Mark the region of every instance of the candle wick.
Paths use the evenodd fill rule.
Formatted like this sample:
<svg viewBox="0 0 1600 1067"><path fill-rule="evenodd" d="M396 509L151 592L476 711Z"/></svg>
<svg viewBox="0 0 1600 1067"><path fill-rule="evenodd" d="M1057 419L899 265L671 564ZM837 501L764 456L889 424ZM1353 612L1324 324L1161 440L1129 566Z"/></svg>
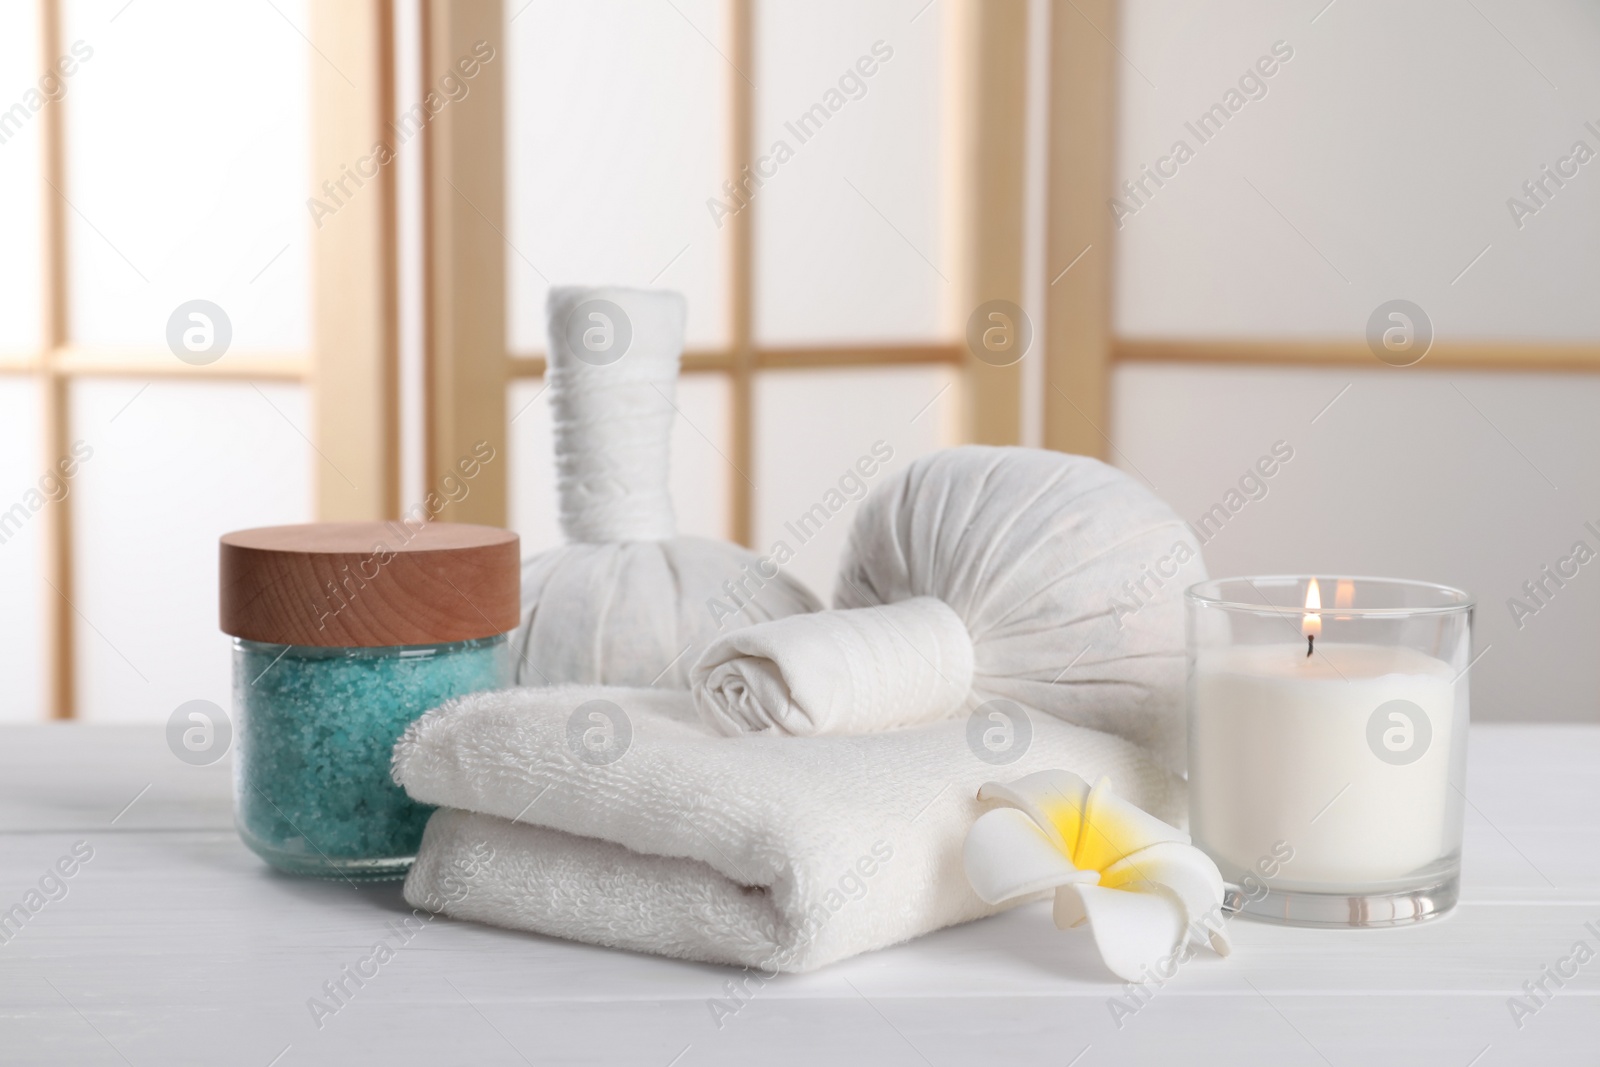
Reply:
<svg viewBox="0 0 1600 1067"><path fill-rule="evenodd" d="M1315 635L1308 635L1308 650L1306 654L1308 658L1313 654Z"/></svg>

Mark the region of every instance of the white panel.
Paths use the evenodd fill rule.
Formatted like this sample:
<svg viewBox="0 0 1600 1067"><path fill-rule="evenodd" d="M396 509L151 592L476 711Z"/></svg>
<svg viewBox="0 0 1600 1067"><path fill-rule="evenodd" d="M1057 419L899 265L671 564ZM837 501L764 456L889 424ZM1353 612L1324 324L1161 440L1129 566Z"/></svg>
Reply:
<svg viewBox="0 0 1600 1067"><path fill-rule="evenodd" d="M40 453L39 397L37 385L29 378L0 377L0 605L0 646L5 649L6 678L5 697L0 700L0 722L35 721L45 716L46 650L43 625L44 597L48 590L42 579L44 517L35 508L44 498L73 492L74 485L56 480L41 480L54 473Z"/></svg>
<svg viewBox="0 0 1600 1067"><path fill-rule="evenodd" d="M73 339L81 343L164 348L168 317L181 303L202 298L218 304L232 321L232 349L302 350L309 346L309 226L308 183L308 57L321 64L302 35L307 25L305 0L276 0L271 4L224 4L195 0L127 4L126 0L64 0L64 43L90 52L70 81L66 105L69 230Z"/></svg>
<svg viewBox="0 0 1600 1067"><path fill-rule="evenodd" d="M1440 336L1600 337L1600 245L1600 160L1586 163L1531 216L1516 220L1507 202L1581 143L1600 154L1600 15L1581 0L1524 5L1511 0L1303 3L1231 0L1176 6L1166 0L1130 0L1124 5L1117 182L1137 180L1182 141L1194 154L1158 187L1149 178L1118 233L1116 320L1121 333L1141 335L1323 335L1358 338L1377 305L1401 297L1422 305ZM1264 64L1273 76L1245 85L1254 95L1203 141L1189 126L1226 95L1276 43L1293 58Z"/></svg>
<svg viewBox="0 0 1600 1067"><path fill-rule="evenodd" d="M943 333L940 315L952 269L941 223L941 15L922 0L872 4L828 0L804 4L766 2L758 4L755 146L764 183L753 193L757 258L756 331L763 342L780 344L831 341L938 339Z"/></svg>
<svg viewBox="0 0 1600 1067"><path fill-rule="evenodd" d="M310 477L315 456L304 436L309 426L305 390L299 385L103 382L78 383L73 392L73 433L95 449L79 474L75 490L80 708L82 718L101 721L164 720L179 703L201 697L229 707L229 640L217 628L217 537L233 529L310 521Z"/></svg>
<svg viewBox="0 0 1600 1067"><path fill-rule="evenodd" d="M730 522L730 479L736 475L726 457L731 456L730 389L725 375L687 374L678 381L675 402L680 414L674 421L671 443L671 489L679 533L718 538L726 537ZM563 543L559 521L554 465L552 419L543 379L514 381L508 391L511 450L509 478L511 523L522 539L525 557Z"/></svg>
<svg viewBox="0 0 1600 1067"><path fill-rule="evenodd" d="M950 444L959 415L957 373L946 367L906 367L889 369L772 371L757 376L754 401L756 428L756 543L764 553L782 539L795 555L785 569L827 601L831 600L839 557L862 492L859 483L870 493L917 457ZM829 492L837 490L844 503L817 532L808 523L804 542L790 526L820 502L827 508ZM855 465L880 441L892 451L892 459L878 467L870 478L861 479Z"/></svg>
<svg viewBox="0 0 1600 1067"><path fill-rule="evenodd" d="M731 483L738 474L732 464L731 417L732 394L728 377L714 372L685 375L679 382L675 402L680 412L674 424L671 446L672 463L671 488L680 533L717 538L727 538L731 523Z"/></svg>
<svg viewBox="0 0 1600 1067"><path fill-rule="evenodd" d="M1115 375L1117 463L1148 481L1193 524L1215 505L1238 505L1219 530L1208 522L1205 556L1212 575L1313 572L1408 577L1466 588L1477 598L1475 647L1482 655L1471 676L1475 719L1595 720L1600 690L1600 663L1592 649L1600 624L1600 562L1567 565L1578 570L1530 616L1515 619L1509 601L1582 542L1600 554L1600 472L1591 459L1600 448L1593 412L1600 408L1600 377L1408 372L1389 370L1195 368L1124 365ZM1268 480L1253 476L1252 466L1281 440L1294 454Z"/></svg>
<svg viewBox="0 0 1600 1067"><path fill-rule="evenodd" d="M662 3L522 1L508 3L507 85L508 341L513 351L544 350L544 298L549 284L613 284L675 288L689 297L688 342L694 347L725 343L725 242L705 204L723 179L727 119L724 5L718 0L684 0Z"/></svg>
<svg viewBox="0 0 1600 1067"><path fill-rule="evenodd" d="M0 6L0 202L5 208L0 214L0 352L35 349L40 340L40 236L41 164L39 145L47 96L57 96L70 88L70 81L48 77L39 67L35 3L13 3Z"/></svg>

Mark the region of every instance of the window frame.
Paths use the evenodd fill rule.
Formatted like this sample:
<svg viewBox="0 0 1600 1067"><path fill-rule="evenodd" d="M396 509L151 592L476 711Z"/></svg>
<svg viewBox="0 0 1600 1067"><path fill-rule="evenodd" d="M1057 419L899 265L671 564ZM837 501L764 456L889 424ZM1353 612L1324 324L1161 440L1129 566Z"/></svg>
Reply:
<svg viewBox="0 0 1600 1067"><path fill-rule="evenodd" d="M1106 206L1113 193L1119 0L976 0L942 0L948 91L947 215L953 228L952 313L999 297L1025 306L1026 72L1030 19L1049 18L1042 309L1043 396L1027 397L1022 366L994 367L975 360L963 343L964 322L949 322L947 342L774 346L757 343L753 329L755 212L737 212L726 227L728 344L684 353L684 373L722 375L730 382L729 538L749 545L753 536L754 384L763 371L944 365L959 370L962 441L1019 444L1024 405L1039 405L1045 447L1105 457L1110 450L1109 388L1117 362L1370 366L1371 354L1360 337L1329 341L1118 337L1112 324L1114 233ZM32 353L0 353L0 372L37 381L45 456L66 456L71 444L70 394L74 381L105 378L298 383L307 388L313 417L315 514L322 520L396 518L401 503L396 181L392 165L329 226L313 231L312 344L307 352L235 354L204 367L182 363L162 349L112 352L74 343L70 333L64 109L52 102L40 111L41 343ZM506 351L504 64L484 64L469 107L447 109L422 130L421 147L424 483L434 486L479 439L505 452L509 386L546 373L542 353ZM388 136L395 111L395 0L310 4L311 106L312 174L332 173ZM70 495L42 509L47 711L52 718L73 719L78 708L73 508ZM422 76L431 85L451 58L488 39L504 52L506 10L502 0L418 0ZM1600 344L1444 340L1430 349L1427 370L1600 371ZM728 172L736 174L752 160L755 0L727 0ZM502 525L507 521L506 463L487 466L466 500L444 503L439 518ZM44 70L61 54L61 0L37 0L38 61Z"/></svg>
<svg viewBox="0 0 1600 1067"><path fill-rule="evenodd" d="M65 154L65 114L57 100L39 111L41 328L38 348L22 355L0 353L0 373L34 378L38 386L43 453L52 461L71 452L71 388L76 381L111 379L297 383L307 388L313 416L315 510L319 518L388 518L397 514L399 486L395 337L395 202L393 168L383 168L372 194L352 200L336 225L312 231L312 346L308 352L234 354L199 367L179 360L163 349L112 350L77 344L70 335L70 270L67 219L70 170ZM311 3L308 39L325 61L311 65L312 173L337 173L339 165L364 154L387 130L393 107L393 0L363 0L347 4ZM78 657L73 495L69 494L43 508L41 576L48 587L42 606L46 650L45 699L48 718L67 721L78 715ZM36 0L38 68L48 70L62 53L62 0ZM316 279L339 277L338 291Z"/></svg>

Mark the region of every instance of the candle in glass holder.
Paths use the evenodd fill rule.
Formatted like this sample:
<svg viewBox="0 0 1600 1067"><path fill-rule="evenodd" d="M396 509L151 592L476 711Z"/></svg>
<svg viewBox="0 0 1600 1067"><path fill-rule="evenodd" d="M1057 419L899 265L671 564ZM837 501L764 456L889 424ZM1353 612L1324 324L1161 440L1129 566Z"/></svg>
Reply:
<svg viewBox="0 0 1600 1067"><path fill-rule="evenodd" d="M1434 914L1454 901L1461 821L1460 795L1452 785L1464 763L1469 602L1454 590L1381 580L1340 581L1335 607L1324 610L1317 579L1260 579L1205 582L1191 590L1190 735L1191 831L1231 881L1239 881L1264 858L1293 851L1269 887L1274 895L1259 909L1282 921L1325 922L1344 914L1395 921ZM1418 894L1432 891L1420 915L1404 915ZM1294 609L1283 604L1290 584L1305 591ZM1371 605L1355 603L1362 586L1371 589Z"/></svg>

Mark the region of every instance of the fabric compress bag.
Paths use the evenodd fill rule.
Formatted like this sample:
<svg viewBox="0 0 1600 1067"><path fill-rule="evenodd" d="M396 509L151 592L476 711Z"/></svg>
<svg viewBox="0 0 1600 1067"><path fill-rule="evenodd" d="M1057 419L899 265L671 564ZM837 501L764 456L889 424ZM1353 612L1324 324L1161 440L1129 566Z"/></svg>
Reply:
<svg viewBox="0 0 1600 1067"><path fill-rule="evenodd" d="M729 588L739 589L740 615L720 620L721 630L821 608L815 595L787 576L761 577L755 554L725 541L678 535L668 486L669 448L686 310L684 298L675 292L611 288L556 287L548 297L549 368L561 526L568 544L526 560L522 580L523 622L515 640L519 685L591 684L686 687L689 667L720 628L709 602L729 599Z"/></svg>
<svg viewBox="0 0 1600 1067"><path fill-rule="evenodd" d="M1035 449L966 446L921 458L865 499L853 523L834 596L836 610L760 624L722 637L709 648L693 671L696 703L707 724L724 734L771 730L788 734L862 733L945 718L999 700L1129 739L1155 754L1167 768L1180 771L1185 762L1183 589L1206 576L1198 545L1186 523L1140 483L1095 459Z"/></svg>

